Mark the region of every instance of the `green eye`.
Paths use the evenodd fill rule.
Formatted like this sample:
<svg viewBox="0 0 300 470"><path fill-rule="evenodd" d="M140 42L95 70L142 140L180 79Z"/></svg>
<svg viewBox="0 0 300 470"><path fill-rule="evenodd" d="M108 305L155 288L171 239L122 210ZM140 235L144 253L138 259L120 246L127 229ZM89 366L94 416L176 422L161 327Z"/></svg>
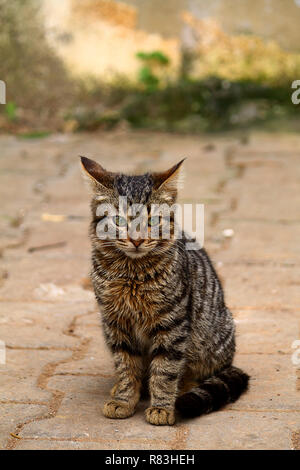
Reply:
<svg viewBox="0 0 300 470"><path fill-rule="evenodd" d="M155 226L159 225L160 221L160 217L158 216L153 216L149 218L148 221L149 226Z"/></svg>
<svg viewBox="0 0 300 470"><path fill-rule="evenodd" d="M127 226L127 221L124 217L118 216L113 216L112 218L114 223L115 223L116 226L123 227Z"/></svg>

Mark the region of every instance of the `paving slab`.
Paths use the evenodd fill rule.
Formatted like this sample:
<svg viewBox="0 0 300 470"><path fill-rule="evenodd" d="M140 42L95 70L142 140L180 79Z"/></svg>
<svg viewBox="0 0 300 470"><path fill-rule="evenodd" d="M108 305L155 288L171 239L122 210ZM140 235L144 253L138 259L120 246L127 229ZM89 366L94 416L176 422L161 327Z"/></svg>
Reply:
<svg viewBox="0 0 300 470"><path fill-rule="evenodd" d="M137 450L142 448L144 450L170 450L170 446L168 443L164 443L160 441L155 441L151 442L147 439L140 439L137 443L125 439L121 441L116 440L110 441L106 441L102 440L98 442L88 441L51 440L35 439L36 440L26 439L22 439L17 443L16 450L108 450L112 451L125 450Z"/></svg>
<svg viewBox="0 0 300 470"><path fill-rule="evenodd" d="M72 351L56 350L48 350L28 349L6 349L6 364L0 364L0 402L10 402L14 401L30 403L39 402L47 403L52 397L52 392L46 386L44 379L47 380L47 374L49 365L59 363L70 358L72 354Z"/></svg>
<svg viewBox="0 0 300 470"><path fill-rule="evenodd" d="M91 307L88 303L70 303L46 302L26 303L21 303L1 302L1 309L0 325L1 333L1 338L5 343L8 348L59 349L75 349L79 339L69 333L68 329L75 316L87 314Z"/></svg>
<svg viewBox="0 0 300 470"><path fill-rule="evenodd" d="M239 410L279 410L279 412L285 410L296 411L300 411L299 390L297 390L296 366L292 362L290 355L278 354L241 354L237 353L234 364L246 371L251 376L249 390L236 402L229 406L229 408Z"/></svg>
<svg viewBox="0 0 300 470"><path fill-rule="evenodd" d="M299 308L300 295L299 290L300 265L295 266L291 264L282 264L274 262L266 263L245 262L236 259L228 260L228 255L226 254L227 261L223 261L225 256L224 253L219 253L216 257L216 265L220 276L224 284L226 299L228 304L231 308L238 309L248 308L257 309L261 308L273 310L275 316L284 314L282 312L290 310L293 317L297 318L296 314Z"/></svg>
<svg viewBox="0 0 300 470"><path fill-rule="evenodd" d="M292 350L292 345L296 338L300 325L300 321L294 317L291 313L276 313L265 310L260 311L254 310L243 310L234 314L236 329L237 349L240 354L286 354L290 358Z"/></svg>
<svg viewBox="0 0 300 470"><path fill-rule="evenodd" d="M251 412L253 413L226 411L218 411L220 412L204 416L190 423L190 433L187 442L187 449L210 450L290 450L294 447L290 436L298 425L300 417L300 413L282 413L280 414L268 412Z"/></svg>
<svg viewBox="0 0 300 470"><path fill-rule="evenodd" d="M31 420L39 418L43 416L47 413L47 406L40 405L24 404L11 404L13 403L6 404L0 403L0 411L1 415L0 426L0 450L5 449L7 444L8 440L13 439L18 442L18 435L12 436L11 433L14 434L15 429L19 423L30 422Z"/></svg>

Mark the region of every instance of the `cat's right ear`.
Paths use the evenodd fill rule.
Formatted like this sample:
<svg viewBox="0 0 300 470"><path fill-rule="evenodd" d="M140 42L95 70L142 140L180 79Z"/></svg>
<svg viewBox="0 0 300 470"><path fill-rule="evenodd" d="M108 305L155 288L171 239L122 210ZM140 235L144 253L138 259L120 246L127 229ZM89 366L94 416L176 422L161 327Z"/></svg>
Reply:
<svg viewBox="0 0 300 470"><path fill-rule="evenodd" d="M100 192L102 191L106 193L108 189L109 190L113 189L114 176L113 173L106 171L101 165L94 161L86 157L82 156L80 157L81 161L82 173L84 178L88 183L93 192Z"/></svg>

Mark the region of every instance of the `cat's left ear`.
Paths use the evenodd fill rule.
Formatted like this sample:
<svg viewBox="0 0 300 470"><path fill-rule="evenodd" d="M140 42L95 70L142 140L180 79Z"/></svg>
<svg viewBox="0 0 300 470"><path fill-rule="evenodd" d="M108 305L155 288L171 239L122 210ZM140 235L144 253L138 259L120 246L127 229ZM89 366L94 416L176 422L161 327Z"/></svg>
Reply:
<svg viewBox="0 0 300 470"><path fill-rule="evenodd" d="M178 190L183 184L183 165L182 165L185 160L185 158L178 163L166 171L159 173L153 173L152 177L154 181L154 188L166 202L171 202L175 200L177 196Z"/></svg>
<svg viewBox="0 0 300 470"><path fill-rule="evenodd" d="M107 193L107 191L113 189L114 178L114 174L106 170L98 163L86 157L81 157L81 163L82 171L84 179L88 182L93 192L102 192Z"/></svg>

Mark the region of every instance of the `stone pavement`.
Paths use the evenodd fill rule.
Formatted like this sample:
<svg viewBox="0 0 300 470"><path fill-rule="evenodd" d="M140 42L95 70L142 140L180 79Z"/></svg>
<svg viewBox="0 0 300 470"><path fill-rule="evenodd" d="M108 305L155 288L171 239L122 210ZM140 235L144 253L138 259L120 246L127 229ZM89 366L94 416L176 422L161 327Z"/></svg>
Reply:
<svg viewBox="0 0 300 470"><path fill-rule="evenodd" d="M198 137L138 132L129 134L121 129L112 133L61 135L28 141L9 136L0 136L0 198L1 202L0 235L0 339L6 346L6 364L0 365L0 448L13 449L300 449L300 373L296 363L300 356L291 344L300 338L299 324L300 248L300 136L253 133L248 139L237 136ZM104 346L97 309L92 292L85 287L89 268L89 243L87 235L89 215L88 196L80 176L78 154L94 157L110 170L141 171L166 169L186 155L186 182L181 201L205 203L205 244L224 283L228 305L232 309L237 325L237 349L236 364L244 368L252 377L250 391L237 402L221 411L190 421L180 421L173 427L154 427L145 422L143 412L147 404L141 401L135 416L127 420L110 420L103 417L101 409L113 383L112 361Z"/></svg>

